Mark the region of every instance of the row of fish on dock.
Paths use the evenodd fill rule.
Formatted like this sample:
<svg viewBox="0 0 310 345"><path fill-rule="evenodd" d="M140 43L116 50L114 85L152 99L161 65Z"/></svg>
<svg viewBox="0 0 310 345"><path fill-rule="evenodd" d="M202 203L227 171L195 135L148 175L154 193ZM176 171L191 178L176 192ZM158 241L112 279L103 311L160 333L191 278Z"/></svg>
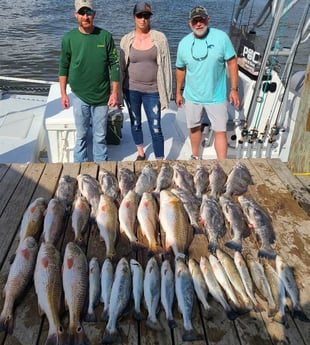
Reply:
<svg viewBox="0 0 310 345"><path fill-rule="evenodd" d="M131 296L135 299L135 316L139 315L139 305L141 297L141 272L136 279L135 268L141 266L136 260L129 263L124 257L117 264L113 277L114 293L111 283L109 288L102 286L113 280L104 278L100 284L91 283L90 272L99 271L97 262L95 271L91 267L97 259L93 257L88 264L83 249L86 245L84 236L90 221L97 226L106 248L106 258L102 266L102 273L106 263L115 257L115 245L119 230L124 233L133 246L143 248L137 237L137 223L147 240L150 253L166 253L171 249L176 260L172 262L175 284L171 284L171 275L167 284L164 276L156 273L156 277L148 276L148 272L160 271L160 268L148 270L148 265L157 265L155 258L149 259L143 275L145 303L149 312L146 324L151 328L157 329L156 309L147 302L154 299L150 291L156 291L155 301L160 298L165 309L169 326L174 327L173 317L164 300L172 286L177 296L179 308L182 312L184 324L184 340L198 340L202 336L195 332L191 323L192 303L186 304L194 299L194 291L208 313L209 308L205 298L209 293L223 306L229 318L233 319L242 313L253 308L260 312L260 306L255 299L251 285L254 280L257 289L268 290L263 294L268 302L268 314L285 323L284 299L286 291L292 297L294 314L301 319L308 321L298 301L298 290L288 267L270 246L275 240L271 217L253 200L243 195L247 190L248 185L253 183L250 174L244 165L238 163L227 176L218 163L210 172L202 166L197 167L195 175L191 175L183 165L177 163L173 166L166 162L158 174L150 164L146 164L138 178L130 169L122 169L119 173L119 179L104 169L99 170L98 180L86 174L79 175L76 179L70 176L62 176L54 197L47 204L43 198L36 199L26 210L21 224L19 244L5 288L5 302L0 318L0 329L13 333L13 308L17 295L21 294L34 269L34 281L41 312L46 314L50 326L48 339L67 341L67 334L56 315L60 302L62 289L69 309L69 337L73 344L88 343L80 321L87 292L90 299L101 287L101 295L112 289L108 303L106 298L105 306L113 306L104 312L107 323L103 338L104 343L115 342L117 318L121 315ZM276 273L271 265L263 267L258 260L249 260L245 265L242 255L242 239L250 234L246 220L253 226L261 241L261 246L257 256L276 260ZM210 254L200 258L200 264L192 259L186 260L186 254L195 234L201 231L208 236ZM70 211L75 240L67 244L63 261L55 246L64 230L64 215ZM234 259L219 248L218 238L224 236L226 230L225 219L230 225L234 238L224 244L235 251ZM158 239L160 226L166 236L161 246ZM167 267L170 262L165 259L161 265L162 271L171 272ZM233 293L234 289L243 297L242 307ZM270 271L270 277L268 285L260 286ZM37 240L43 227L42 242L39 247ZM157 286L154 290L147 286L151 280ZM248 265L252 274L242 275ZM239 206L233 199L233 195L238 195ZM92 320L93 313L89 310L88 320ZM278 286L271 295L270 291L273 286ZM118 297L125 293L123 301ZM200 292L200 285L205 286ZM53 305L48 304L52 299ZM115 304L123 302L121 306ZM275 299L280 302L276 305Z"/></svg>

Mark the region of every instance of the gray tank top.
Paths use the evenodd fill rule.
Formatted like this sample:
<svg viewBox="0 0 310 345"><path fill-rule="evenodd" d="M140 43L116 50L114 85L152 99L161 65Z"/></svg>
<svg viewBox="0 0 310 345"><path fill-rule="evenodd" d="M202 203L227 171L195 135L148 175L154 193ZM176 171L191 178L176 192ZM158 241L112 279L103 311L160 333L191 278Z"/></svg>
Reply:
<svg viewBox="0 0 310 345"><path fill-rule="evenodd" d="M157 81L157 72L158 68L157 63L157 49L155 45L149 49L145 50L138 50L132 47L131 47L129 55L129 60L130 62L128 67L127 74L124 84L124 88L137 91L149 93L154 92L158 92Z"/></svg>

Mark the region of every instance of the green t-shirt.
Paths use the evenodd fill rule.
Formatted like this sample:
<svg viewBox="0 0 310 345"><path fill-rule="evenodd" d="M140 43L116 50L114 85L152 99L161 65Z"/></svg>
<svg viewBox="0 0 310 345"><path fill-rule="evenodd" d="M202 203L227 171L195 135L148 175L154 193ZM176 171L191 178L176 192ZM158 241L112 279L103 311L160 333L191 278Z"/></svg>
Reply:
<svg viewBox="0 0 310 345"><path fill-rule="evenodd" d="M59 67L59 76L67 76L71 89L81 100L90 105L106 105L108 101L110 93L110 80L119 82L119 59L112 35L108 31L95 27L91 34L83 34L77 28L70 31L63 37L62 44Z"/></svg>

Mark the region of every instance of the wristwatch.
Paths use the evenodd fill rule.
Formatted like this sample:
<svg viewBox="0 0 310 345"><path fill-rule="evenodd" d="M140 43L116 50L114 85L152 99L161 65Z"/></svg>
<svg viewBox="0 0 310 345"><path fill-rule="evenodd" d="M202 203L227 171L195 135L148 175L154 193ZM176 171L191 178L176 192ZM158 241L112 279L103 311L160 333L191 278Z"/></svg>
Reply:
<svg viewBox="0 0 310 345"><path fill-rule="evenodd" d="M239 91L239 88L237 87L231 87L230 90L233 91Z"/></svg>

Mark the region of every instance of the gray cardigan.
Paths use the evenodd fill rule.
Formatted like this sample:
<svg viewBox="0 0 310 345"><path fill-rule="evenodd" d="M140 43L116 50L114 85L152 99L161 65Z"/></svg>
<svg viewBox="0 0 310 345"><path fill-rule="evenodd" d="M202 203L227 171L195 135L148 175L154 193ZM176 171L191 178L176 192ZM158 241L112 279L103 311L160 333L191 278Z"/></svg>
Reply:
<svg viewBox="0 0 310 345"><path fill-rule="evenodd" d="M170 54L168 42L165 35L158 31L154 30L150 30L151 35L151 39L154 43L157 49L157 66L158 64L157 83L161 105L162 108L167 108L169 104L171 98L172 92L172 75ZM132 31L122 37L120 44L120 84L122 87L129 58L129 52L135 36L135 31Z"/></svg>

